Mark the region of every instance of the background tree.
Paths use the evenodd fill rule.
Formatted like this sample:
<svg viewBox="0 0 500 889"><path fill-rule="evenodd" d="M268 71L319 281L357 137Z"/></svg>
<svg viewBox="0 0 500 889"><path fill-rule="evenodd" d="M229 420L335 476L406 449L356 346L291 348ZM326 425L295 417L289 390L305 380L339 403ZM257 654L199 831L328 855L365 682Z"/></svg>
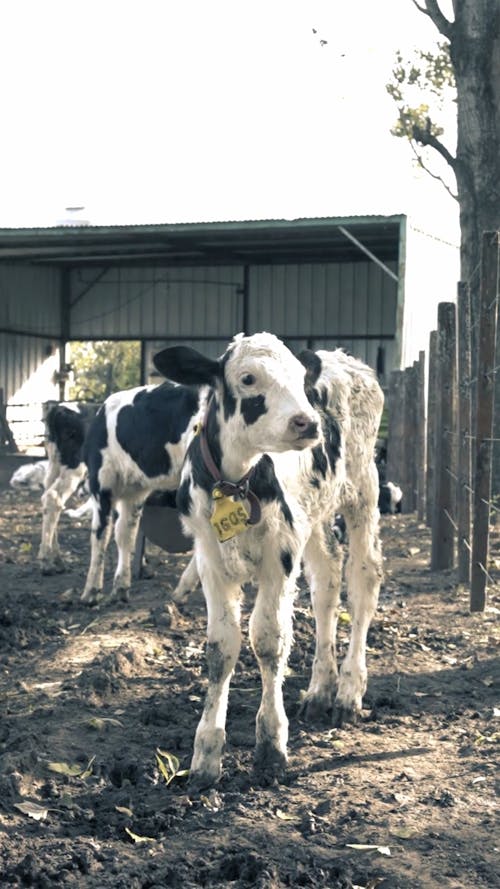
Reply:
<svg viewBox="0 0 500 889"><path fill-rule="evenodd" d="M432 149L452 171L456 182L456 197L459 203L461 235L461 279L469 282L479 265L482 232L500 228L500 0L453 0L454 21L450 21L442 12L438 0L411 0L419 11L430 18L443 38L436 53L418 53L416 64L405 63L400 55L388 89L398 103L399 119L393 131L396 135L408 137L415 146ZM452 94L457 106L456 150L445 143L443 128L432 118L430 108L424 102L419 106L409 106L404 99L406 86L425 86L428 92L441 99L445 93Z"/></svg>
<svg viewBox="0 0 500 889"><path fill-rule="evenodd" d="M440 172L430 169L431 173L443 181L450 192L455 194L459 204L461 239L461 280L470 284L472 321L472 355L477 358L477 327L481 241L483 232L500 230L500 0L453 0L454 21L449 20L443 13L438 0L411 0L419 11L430 18L443 38L436 53L419 53L413 63L405 62L399 54L388 89L398 105L399 117L393 131L395 135L409 138L422 166L429 170L427 160L432 155L441 162ZM446 95L456 102L456 147L446 143L446 135L426 100L410 106L405 99L409 87L425 87L426 95L442 100ZM500 437L500 371L496 374L495 397L495 438ZM498 492L500 485L500 448L497 448L494 463L494 492ZM497 367L500 363L500 335L497 339Z"/></svg>
<svg viewBox="0 0 500 889"><path fill-rule="evenodd" d="M70 347L70 362L73 368L74 380L68 387L69 400L96 402L102 402L107 396L116 391L140 385L140 342L127 342L97 341L95 342L73 342Z"/></svg>

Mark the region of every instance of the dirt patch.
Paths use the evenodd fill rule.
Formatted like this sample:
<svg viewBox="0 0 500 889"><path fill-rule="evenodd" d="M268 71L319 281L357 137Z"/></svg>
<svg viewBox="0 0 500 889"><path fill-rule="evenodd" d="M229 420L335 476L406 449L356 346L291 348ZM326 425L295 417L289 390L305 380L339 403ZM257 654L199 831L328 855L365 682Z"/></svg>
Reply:
<svg viewBox="0 0 500 889"><path fill-rule="evenodd" d="M297 599L294 643L284 690L290 722L289 769L284 783L259 787L252 769L255 718L260 696L260 681L245 629L253 593L246 595L244 647L231 685L223 779L215 791L190 797L183 771L188 768L205 689L205 609L200 592L179 609L168 600L188 557L167 555L151 547L150 562L154 577L136 582L130 603L90 609L79 602L88 562L88 524L63 518L60 535L70 569L63 575L41 578L35 560L40 530L39 497L3 489L0 495L0 683L5 709L0 728L0 886L69 886L123 889L222 887L327 887L331 889L418 889L424 887L464 889L499 886L498 757L500 734L499 594L492 587L486 614L469 615L467 594L456 590L454 574L429 572L429 532L411 516L382 519L386 578L368 640L369 685L359 725L341 729L304 723L299 716L300 697L307 686L313 651L313 627L307 591L302 588ZM340 623L340 653L344 652L348 623ZM500 575L493 561L493 580Z"/></svg>

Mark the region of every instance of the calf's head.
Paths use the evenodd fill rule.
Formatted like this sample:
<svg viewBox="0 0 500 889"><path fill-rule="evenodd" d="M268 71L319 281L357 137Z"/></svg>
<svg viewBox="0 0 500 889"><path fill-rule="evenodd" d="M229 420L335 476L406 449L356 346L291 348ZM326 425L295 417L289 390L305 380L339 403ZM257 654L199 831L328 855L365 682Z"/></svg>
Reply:
<svg viewBox="0 0 500 889"><path fill-rule="evenodd" d="M213 360L188 347L178 346L165 349L154 356L155 367L167 378L186 385L208 385L214 388L218 402L235 447L254 448L254 452L300 450L318 443L320 424L318 415L308 400L305 391L306 368L276 336L265 332L250 336L237 335L221 358Z"/></svg>

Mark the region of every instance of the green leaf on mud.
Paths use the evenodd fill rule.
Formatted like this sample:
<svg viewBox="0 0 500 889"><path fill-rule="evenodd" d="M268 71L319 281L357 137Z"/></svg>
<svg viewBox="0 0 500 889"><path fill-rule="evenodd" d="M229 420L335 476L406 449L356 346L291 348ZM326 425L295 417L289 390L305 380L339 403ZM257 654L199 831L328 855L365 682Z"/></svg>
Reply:
<svg viewBox="0 0 500 889"><path fill-rule="evenodd" d="M123 723L119 720L111 717L98 717L96 716L91 718L87 721L87 725L92 728L98 731L104 731L108 725L123 727Z"/></svg>
<svg viewBox="0 0 500 889"><path fill-rule="evenodd" d="M39 805L30 801L26 802L16 803L15 806L19 811L38 821L43 820L47 817L48 811L47 807Z"/></svg>
<svg viewBox="0 0 500 889"><path fill-rule="evenodd" d="M30 553L32 549L32 544L28 542L24 542L20 544L19 548L19 552L22 553Z"/></svg>
<svg viewBox="0 0 500 889"><path fill-rule="evenodd" d="M474 741L474 745L478 745L486 743L492 744L497 743L500 739L500 733L497 732L490 735L484 735L480 733L478 735Z"/></svg>
<svg viewBox="0 0 500 889"><path fill-rule="evenodd" d="M168 786L175 777L184 777L189 774L189 770L179 770L180 763L179 760L175 755L163 750L157 747L156 754L156 759L159 770Z"/></svg>
<svg viewBox="0 0 500 889"><path fill-rule="evenodd" d="M338 619L340 623L347 624L351 623L351 615L347 612L342 610L339 614Z"/></svg>
<svg viewBox="0 0 500 889"><path fill-rule="evenodd" d="M145 836L141 836L132 832L129 828L125 827L125 831L130 837L134 843L142 843L157 842L156 838Z"/></svg>
<svg viewBox="0 0 500 889"><path fill-rule="evenodd" d="M92 774L92 765L95 759L94 755L89 761L86 767L83 770L81 765L77 764L70 764L63 762L48 762L47 767L53 772L70 777L78 777L84 779L88 777Z"/></svg>

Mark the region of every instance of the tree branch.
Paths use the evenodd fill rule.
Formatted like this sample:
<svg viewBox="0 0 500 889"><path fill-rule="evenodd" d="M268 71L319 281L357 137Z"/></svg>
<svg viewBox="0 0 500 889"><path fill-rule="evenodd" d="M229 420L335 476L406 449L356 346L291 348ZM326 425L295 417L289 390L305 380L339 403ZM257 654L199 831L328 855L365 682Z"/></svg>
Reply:
<svg viewBox="0 0 500 889"><path fill-rule="evenodd" d="M410 145L413 151L418 163L421 168L425 170L431 177L437 180L442 184L445 189L454 200L458 201L458 195L454 193L441 176L432 172L432 171L424 162L421 155L418 153L412 140L410 140Z"/></svg>
<svg viewBox="0 0 500 889"><path fill-rule="evenodd" d="M437 151L445 160L455 172L456 168L456 159L445 146L431 131L431 121L427 117L427 124L425 129L415 123L412 128L412 136L415 141L422 145L431 147Z"/></svg>
<svg viewBox="0 0 500 889"><path fill-rule="evenodd" d="M422 13L428 16L432 21L441 34L451 41L454 28L453 23L446 18L442 12L437 1L438 0L424 0L424 6L420 5L416 0L412 0L417 9Z"/></svg>

